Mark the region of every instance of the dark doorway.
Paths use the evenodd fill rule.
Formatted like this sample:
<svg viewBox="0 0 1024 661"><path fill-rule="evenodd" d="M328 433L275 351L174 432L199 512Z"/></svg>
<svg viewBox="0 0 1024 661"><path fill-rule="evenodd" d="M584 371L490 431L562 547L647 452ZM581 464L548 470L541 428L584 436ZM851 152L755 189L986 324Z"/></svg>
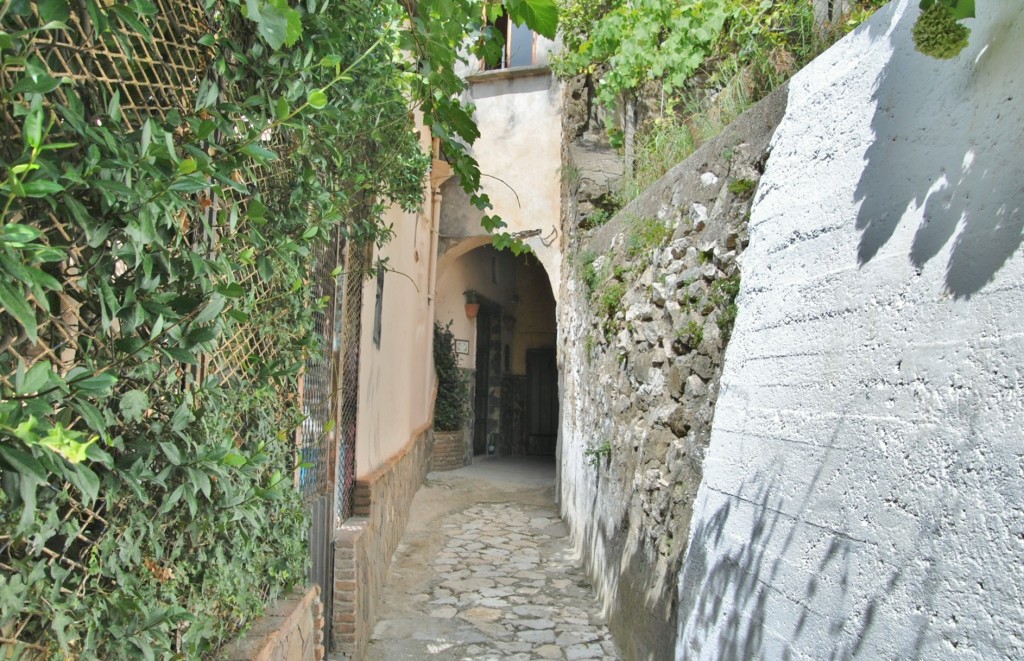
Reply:
<svg viewBox="0 0 1024 661"><path fill-rule="evenodd" d="M557 441L558 417L558 398L556 352L554 348L529 349L526 354L527 388L527 423L528 435L526 452L531 455L554 455Z"/></svg>
<svg viewBox="0 0 1024 661"><path fill-rule="evenodd" d="M491 319L492 311L488 305L481 305L477 319L475 392L474 415L473 455L487 454L487 444L489 412L488 405L490 393L490 359L492 347Z"/></svg>

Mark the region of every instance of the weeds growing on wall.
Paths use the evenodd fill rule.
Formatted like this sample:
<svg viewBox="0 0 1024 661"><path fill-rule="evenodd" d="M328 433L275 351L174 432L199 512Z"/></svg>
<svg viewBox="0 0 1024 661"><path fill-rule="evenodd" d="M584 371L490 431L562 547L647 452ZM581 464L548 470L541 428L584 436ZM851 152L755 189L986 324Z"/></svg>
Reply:
<svg viewBox="0 0 1024 661"><path fill-rule="evenodd" d="M630 259L634 259L666 243L672 236L673 228L663 221L655 218L633 218L629 223L628 234L626 240L626 256Z"/></svg>
<svg viewBox="0 0 1024 661"><path fill-rule="evenodd" d="M737 273L729 278L714 282L711 288L709 297L712 304L720 310L716 322L723 339L723 343L727 343L731 335L738 311L736 300L739 292L740 282L740 275Z"/></svg>
<svg viewBox="0 0 1024 661"><path fill-rule="evenodd" d="M632 200L663 176L673 167L691 155L695 150L696 143L691 126L677 118L671 116L657 119L646 127L638 136L635 148L635 163L632 173L624 178L616 194L624 203Z"/></svg>
<svg viewBox="0 0 1024 661"><path fill-rule="evenodd" d="M586 458L588 463L592 466L598 466L603 462L609 461L613 450L612 444L609 440L605 440L598 444L584 449L583 453Z"/></svg>
<svg viewBox="0 0 1024 661"><path fill-rule="evenodd" d="M580 276L586 288L587 295L591 296L598 286L600 275L596 266L595 262L598 256L596 252L590 251L586 251L580 256L579 267Z"/></svg>
<svg viewBox="0 0 1024 661"><path fill-rule="evenodd" d="M677 337L680 339L692 350L696 349L703 341L703 325L694 320L690 320L683 328L677 330Z"/></svg>
<svg viewBox="0 0 1024 661"><path fill-rule="evenodd" d="M742 179L731 179L728 184L727 187L730 193L742 198L747 198L753 195L756 188L756 182L750 179L740 178Z"/></svg>
<svg viewBox="0 0 1024 661"><path fill-rule="evenodd" d="M606 338L610 338L618 327L617 316L622 308L622 302L627 290L627 284L613 279L603 284L596 293L597 308L594 314L602 319L602 327Z"/></svg>

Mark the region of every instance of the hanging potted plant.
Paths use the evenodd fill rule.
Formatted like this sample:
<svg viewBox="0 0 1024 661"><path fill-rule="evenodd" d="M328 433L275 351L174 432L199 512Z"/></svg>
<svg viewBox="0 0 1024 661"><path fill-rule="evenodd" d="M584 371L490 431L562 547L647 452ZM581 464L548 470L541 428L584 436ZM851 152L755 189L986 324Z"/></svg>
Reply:
<svg viewBox="0 0 1024 661"><path fill-rule="evenodd" d="M464 292L466 302L465 306L466 316L471 319L476 318L479 312L480 305L477 293L473 289L469 289Z"/></svg>

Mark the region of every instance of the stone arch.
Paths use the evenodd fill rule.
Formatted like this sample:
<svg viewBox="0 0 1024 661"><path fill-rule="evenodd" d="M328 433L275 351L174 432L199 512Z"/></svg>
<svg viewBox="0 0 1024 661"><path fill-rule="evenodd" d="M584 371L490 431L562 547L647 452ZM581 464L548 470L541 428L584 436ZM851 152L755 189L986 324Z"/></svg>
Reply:
<svg viewBox="0 0 1024 661"><path fill-rule="evenodd" d="M536 254L517 255L493 249L489 235L465 237L444 249L438 261L435 318L442 325L450 324L461 350L460 364L467 372L473 386L473 417L466 438L466 463L483 454L555 456L557 448L560 395L558 384L556 298L550 272ZM474 292L479 309L467 310L466 291Z"/></svg>

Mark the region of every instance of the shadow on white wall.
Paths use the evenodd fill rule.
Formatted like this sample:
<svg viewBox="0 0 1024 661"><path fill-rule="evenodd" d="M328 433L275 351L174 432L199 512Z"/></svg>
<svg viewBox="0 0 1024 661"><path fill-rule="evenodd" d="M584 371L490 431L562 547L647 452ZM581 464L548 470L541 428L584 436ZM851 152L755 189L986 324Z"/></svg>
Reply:
<svg viewBox="0 0 1024 661"><path fill-rule="evenodd" d="M1024 59L1024 39L1020 38L1024 17L1019 3L980 3L978 12L999 12L994 19L995 28L985 40L975 31L969 48L954 60L938 61L916 52L908 29L899 29L879 36L893 51L889 64L882 69L873 98L877 104L872 126L876 137L864 155L866 165L854 195L860 206L856 226L862 233L857 257L862 265L872 260L892 237L898 224L909 215L920 219L908 258L919 271L952 241L945 277L946 291L955 298L969 298L987 285L1024 242L1024 184L1019 163L1024 149L1024 103L1020 64ZM917 10L907 11L900 21L915 21Z"/></svg>

